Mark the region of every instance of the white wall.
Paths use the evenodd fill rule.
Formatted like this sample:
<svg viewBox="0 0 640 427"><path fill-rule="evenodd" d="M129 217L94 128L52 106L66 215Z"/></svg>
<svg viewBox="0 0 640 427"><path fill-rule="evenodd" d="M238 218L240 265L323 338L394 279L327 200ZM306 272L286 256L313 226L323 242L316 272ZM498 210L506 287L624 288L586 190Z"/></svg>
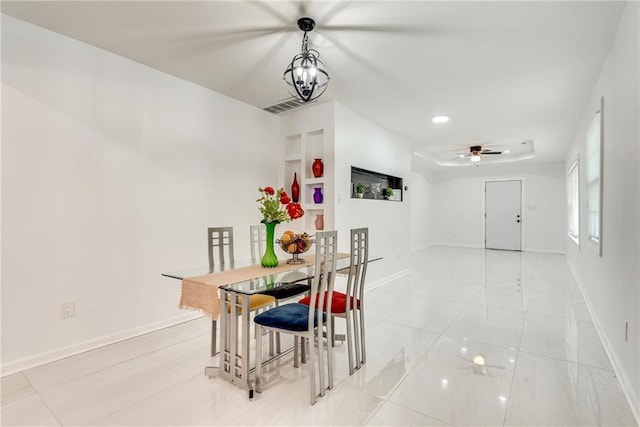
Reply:
<svg viewBox="0 0 640 427"><path fill-rule="evenodd" d="M432 206L434 198L433 194L432 177L430 170L421 169L414 164L411 174L411 187L409 190L413 196L410 200L411 204L411 218L410 222L411 226L410 236L411 250L416 251L428 248L432 239L432 216L433 210Z"/></svg>
<svg viewBox="0 0 640 427"><path fill-rule="evenodd" d="M431 211L430 244L484 248L484 184L486 180L498 180L523 179L522 249L526 251L560 253L565 252L566 218L566 189L564 164L532 165L525 164L513 166L496 166L464 167L433 171L428 179L432 186L432 198L429 202Z"/></svg>
<svg viewBox="0 0 640 427"><path fill-rule="evenodd" d="M248 255L248 231L243 228L260 220L256 202L258 185L276 184L280 123L276 116L91 46L2 15L2 367L3 374L172 323L192 313L177 309L180 293L178 281L161 277L160 273L207 263L205 232L208 226L236 226L237 256ZM60 320L60 302L76 300L76 317Z"/></svg>
<svg viewBox="0 0 640 427"><path fill-rule="evenodd" d="M367 274L369 284L374 285L378 281L395 274L403 274L409 267L411 244L410 229L412 192L411 187L411 145L409 141L390 132L339 104L335 104L335 180L336 192L335 196L336 228L341 233L348 235L350 229L367 226L370 234L370 256L383 256L383 261L371 264ZM404 193L404 202L398 202L351 198L351 166L358 167L403 178L410 190Z"/></svg>
<svg viewBox="0 0 640 427"><path fill-rule="evenodd" d="M567 169L576 158L580 157L580 216L581 246L577 247L570 239L566 238L568 261L582 289L598 329L638 420L640 420L640 272L640 196L639 192L640 136L639 126L640 70L640 37L639 30L640 2L628 2L620 22L616 36L574 138L572 148L566 158ZM604 120L603 194L602 257L598 256L594 245L585 237L587 232L587 203L585 134L599 104L601 95L605 97ZM629 339L625 341L625 322L629 322Z"/></svg>

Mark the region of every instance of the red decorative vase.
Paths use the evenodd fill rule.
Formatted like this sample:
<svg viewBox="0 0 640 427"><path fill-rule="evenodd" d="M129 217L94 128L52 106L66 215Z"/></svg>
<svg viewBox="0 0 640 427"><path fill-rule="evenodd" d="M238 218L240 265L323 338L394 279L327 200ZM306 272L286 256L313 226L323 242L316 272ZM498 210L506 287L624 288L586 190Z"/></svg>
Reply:
<svg viewBox="0 0 640 427"><path fill-rule="evenodd" d="M313 163L312 166L312 170L314 177L318 178L323 176L323 172L324 168L323 164L322 159L318 158L316 158Z"/></svg>
<svg viewBox="0 0 640 427"><path fill-rule="evenodd" d="M294 173L294 178L293 182L291 186L291 194L292 200L294 203L298 203L299 201L300 188L297 179L297 173Z"/></svg>

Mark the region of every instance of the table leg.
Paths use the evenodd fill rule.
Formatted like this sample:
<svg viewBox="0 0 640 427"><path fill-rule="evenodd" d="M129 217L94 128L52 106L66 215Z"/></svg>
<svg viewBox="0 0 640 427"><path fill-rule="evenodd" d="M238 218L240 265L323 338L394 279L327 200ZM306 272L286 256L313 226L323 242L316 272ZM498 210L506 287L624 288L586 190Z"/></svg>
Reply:
<svg viewBox="0 0 640 427"><path fill-rule="evenodd" d="M252 396L252 387L249 376L250 364L250 314L249 310L250 296L245 294L242 297L242 334L241 355L241 359L240 363L242 364L241 376L245 383L251 398ZM258 338L262 340L262 337Z"/></svg>
<svg viewBox="0 0 640 427"><path fill-rule="evenodd" d="M231 381L237 384L237 379L240 375L239 370L239 365L238 360L239 356L238 347L239 349L238 336L238 314L237 305L238 295L233 292L229 292L230 300L229 326L230 342Z"/></svg>
<svg viewBox="0 0 640 427"><path fill-rule="evenodd" d="M221 288L220 291L221 295L220 326L220 368L221 366L220 376L228 381L230 380L231 374L231 349L229 343L229 317L227 311L228 306L226 302L228 296L226 290Z"/></svg>

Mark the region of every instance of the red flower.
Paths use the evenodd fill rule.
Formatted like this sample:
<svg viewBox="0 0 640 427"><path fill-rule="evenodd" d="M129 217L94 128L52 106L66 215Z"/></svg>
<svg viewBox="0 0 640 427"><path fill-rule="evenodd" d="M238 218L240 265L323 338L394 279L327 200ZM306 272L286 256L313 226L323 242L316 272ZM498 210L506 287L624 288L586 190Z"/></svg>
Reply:
<svg viewBox="0 0 640 427"><path fill-rule="evenodd" d="M281 195L280 196L280 200L281 204L286 205L292 202L291 201L291 200L287 193L283 191Z"/></svg>
<svg viewBox="0 0 640 427"><path fill-rule="evenodd" d="M289 203L286 207L288 213L291 219L297 219L303 216L304 215L304 211L303 209L299 203Z"/></svg>
<svg viewBox="0 0 640 427"><path fill-rule="evenodd" d="M259 203L259 210L263 218L262 222L288 222L299 218L304 215L304 211L299 203L292 203L290 197L283 188L278 188L276 192L273 187L259 187L260 197L255 201Z"/></svg>

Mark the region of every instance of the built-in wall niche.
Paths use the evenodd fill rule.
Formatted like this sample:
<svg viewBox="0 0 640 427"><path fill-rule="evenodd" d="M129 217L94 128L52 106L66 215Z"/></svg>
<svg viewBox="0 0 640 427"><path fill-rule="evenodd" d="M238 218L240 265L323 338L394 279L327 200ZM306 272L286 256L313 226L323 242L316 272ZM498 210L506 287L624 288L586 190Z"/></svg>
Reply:
<svg viewBox="0 0 640 427"><path fill-rule="evenodd" d="M313 129L284 137L283 148L283 181L285 190L293 197L294 192L292 188L294 176L298 183L299 189L299 201L306 213L300 220L294 221L292 226L294 230L312 232L313 230L332 229L333 213L333 202L331 196L333 189L333 181L330 174L324 172L326 167L331 170L332 164L326 164L327 154L331 151L325 140L326 136L324 129Z"/></svg>
<svg viewBox="0 0 640 427"><path fill-rule="evenodd" d="M393 194L388 197L388 200L395 201L403 201L403 178L393 176L352 166L351 169L351 198L375 199L380 200L385 200L384 189L391 189ZM361 197L357 192L358 187L362 187L364 191Z"/></svg>

